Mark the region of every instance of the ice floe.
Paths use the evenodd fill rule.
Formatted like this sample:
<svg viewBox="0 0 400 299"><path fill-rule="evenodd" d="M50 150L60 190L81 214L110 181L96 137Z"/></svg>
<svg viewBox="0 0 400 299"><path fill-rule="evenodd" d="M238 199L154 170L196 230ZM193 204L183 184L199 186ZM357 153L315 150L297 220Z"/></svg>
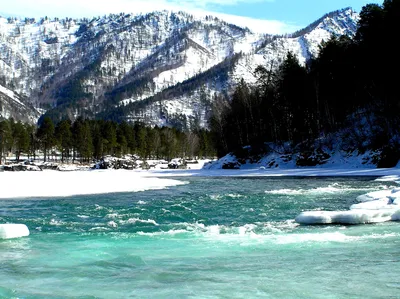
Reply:
<svg viewBox="0 0 400 299"><path fill-rule="evenodd" d="M345 211L305 211L298 215L295 219L296 222L302 224L357 224L376 223L390 221L400 221L400 188L395 188L391 190L384 190L371 192L357 197L359 203L351 205L349 210Z"/></svg>
<svg viewBox="0 0 400 299"><path fill-rule="evenodd" d="M0 224L0 239L8 239L29 236L30 233L28 227L24 224Z"/></svg>

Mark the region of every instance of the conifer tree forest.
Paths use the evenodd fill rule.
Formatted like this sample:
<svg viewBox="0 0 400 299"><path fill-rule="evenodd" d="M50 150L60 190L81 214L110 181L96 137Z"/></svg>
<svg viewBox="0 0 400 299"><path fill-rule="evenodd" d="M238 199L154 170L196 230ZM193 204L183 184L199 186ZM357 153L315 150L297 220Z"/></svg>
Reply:
<svg viewBox="0 0 400 299"><path fill-rule="evenodd" d="M249 145L256 149L267 142L284 143L307 146L310 142L322 137L346 128L352 128L353 132L348 129L347 142L354 148L360 151L368 149L381 149L394 157L396 163L400 156L398 150L399 135L400 95L398 73L400 69L400 57L397 52L396 42L400 26L400 0L385 0L382 5L370 4L363 7L360 16L357 33L353 38L346 36L334 36L320 45L318 57L313 58L305 66L301 66L295 55L289 52L282 64L277 67L269 66L259 66L256 70L257 86L250 86L242 81L229 99L221 97L214 105L214 111L210 124L215 137L218 157ZM355 122L361 124L359 128L354 127Z"/></svg>
<svg viewBox="0 0 400 299"><path fill-rule="evenodd" d="M54 124L50 117L44 117L39 126L28 125L20 122L16 122L12 119L0 121L0 165L8 153L13 152L17 161L22 153L34 160L39 152L45 161L58 159L62 162L91 162L102 158L107 155L121 157L128 154L137 155L143 159L153 158L170 160L179 157L190 159L197 157L211 157L215 155L211 141L210 132L203 129L199 129L195 131L182 131L168 127L156 127L152 128L139 123L132 124L125 122L118 123L111 121L84 119L80 117L73 122L67 119Z"/></svg>
<svg viewBox="0 0 400 299"><path fill-rule="evenodd" d="M277 144L305 145L330 134L348 128L354 128L345 135L352 147L360 151L368 149L380 149L399 159L400 92L399 85L400 56L397 52L397 37L400 27L400 0L384 0L383 5L369 4L363 7L360 16L357 33L354 37L342 36L333 36L320 45L318 56L310 59L306 65L301 65L295 55L289 51L281 65L263 65L256 69L257 84L251 86L242 80L230 96L220 95L215 99L208 129L200 129L183 131L168 127L148 127L143 124L79 118L74 121L64 120L54 124L49 117L44 117L38 126L27 125L10 119L0 121L0 164L8 152L14 153L17 161L22 153L34 158L38 151L47 159L52 156L55 150L61 155L60 160L89 162L107 155L122 156L126 154L136 154L143 158L181 158L222 156L230 152L240 151L244 146L251 145L253 149L262 148L268 141ZM358 128L353 127L355 123L361 124ZM369 134L362 135L367 129Z"/></svg>

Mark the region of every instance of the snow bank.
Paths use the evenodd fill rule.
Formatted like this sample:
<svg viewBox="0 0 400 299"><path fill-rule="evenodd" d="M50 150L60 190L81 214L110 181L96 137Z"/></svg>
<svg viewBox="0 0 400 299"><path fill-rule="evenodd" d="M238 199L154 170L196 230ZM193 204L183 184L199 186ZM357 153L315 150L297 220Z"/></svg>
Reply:
<svg viewBox="0 0 400 299"><path fill-rule="evenodd" d="M24 224L0 224L0 239L4 239L17 238L22 237L29 236L30 233L28 227Z"/></svg>
<svg viewBox="0 0 400 299"><path fill-rule="evenodd" d="M295 218L295 222L302 224L357 224L376 223L390 221L400 221L400 188L395 188L392 190L386 190L371 192L357 197L357 199L360 203L352 205L348 211L309 211L303 212Z"/></svg>
<svg viewBox="0 0 400 299"><path fill-rule="evenodd" d="M166 178L146 177L146 172L123 170L98 170L84 171L64 172L52 170L47 170L39 172L0 172L0 179L1 185L0 198L37 197L53 197L92 194L97 194L119 192L135 192L156 189L162 189L167 187L185 184L185 182Z"/></svg>

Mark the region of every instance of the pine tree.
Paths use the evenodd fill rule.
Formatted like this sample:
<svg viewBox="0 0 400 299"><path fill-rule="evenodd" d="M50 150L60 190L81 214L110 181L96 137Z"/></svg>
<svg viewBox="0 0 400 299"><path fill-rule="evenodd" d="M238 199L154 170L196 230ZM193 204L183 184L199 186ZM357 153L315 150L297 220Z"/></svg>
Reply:
<svg viewBox="0 0 400 299"><path fill-rule="evenodd" d="M143 158L144 159L148 158L147 157L146 155L148 151L147 148L147 131L145 127L143 126L139 126L137 132L137 136L138 148L137 148L139 156Z"/></svg>
<svg viewBox="0 0 400 299"><path fill-rule="evenodd" d="M118 125L117 132L117 141L120 145L122 151L123 146L125 146L125 140L126 142L126 149L125 153L129 153L132 154L134 153L136 148L135 135L134 127L133 126L128 124L127 122L123 121ZM121 152L121 154L125 154L123 153Z"/></svg>
<svg viewBox="0 0 400 299"><path fill-rule="evenodd" d="M5 120L1 121L0 122L0 164L2 164L5 160L8 151L11 145L12 141L11 130L10 126L9 121Z"/></svg>
<svg viewBox="0 0 400 299"><path fill-rule="evenodd" d="M104 150L107 154L114 155L117 145L117 136L116 123L115 123L111 121L107 121L103 123L102 128L102 133L104 146Z"/></svg>
<svg viewBox="0 0 400 299"><path fill-rule="evenodd" d="M230 107L229 103L227 99L221 96L215 96L213 102L211 115L209 119L209 124L211 132L212 140L215 146L218 156L220 157L226 154L230 149L228 145L228 132L228 117L230 113Z"/></svg>
<svg viewBox="0 0 400 299"><path fill-rule="evenodd" d="M101 131L101 121L92 121L91 124L91 131L93 146L93 157L97 160L101 159L104 155L104 146L103 137Z"/></svg>
<svg viewBox="0 0 400 299"><path fill-rule="evenodd" d="M37 131L37 136L41 144L43 150L44 158L44 162L46 162L48 154L48 150L53 146L55 141L54 134L55 130L53 122L50 117L44 117L43 121L42 122Z"/></svg>
<svg viewBox="0 0 400 299"><path fill-rule="evenodd" d="M14 125L12 134L14 138L14 144L13 144L15 155L17 162L20 160L20 156L22 152L27 152L29 149L29 135L26 127L20 122L16 122Z"/></svg>
<svg viewBox="0 0 400 299"><path fill-rule="evenodd" d="M300 65L297 56L290 52L288 52L286 58L277 70L277 93L279 104L283 117L283 124L284 131L280 131L284 140L297 143L303 139L310 137L309 133L310 129L309 124L312 117L311 105L310 101L311 97L311 88L308 80L308 76L306 68Z"/></svg>
<svg viewBox="0 0 400 299"><path fill-rule="evenodd" d="M74 146L74 151L73 160L75 159L77 154L79 154L81 162L88 162L93 155L93 143L90 125L88 120L84 120L81 116L73 123L72 130Z"/></svg>
<svg viewBox="0 0 400 299"><path fill-rule="evenodd" d="M71 122L68 118L67 120L63 120L58 123L57 124L55 130L55 135L57 143L57 147L58 147L61 153L61 160L64 164L64 160L69 158L70 156L70 151L72 147L72 135L71 126L72 126Z"/></svg>
<svg viewBox="0 0 400 299"><path fill-rule="evenodd" d="M36 151L38 148L38 142L37 138L36 133L37 128L36 125L25 124L25 125L29 139L29 146L28 153L28 157L30 160L32 156L33 158L34 160L36 156Z"/></svg>
<svg viewBox="0 0 400 299"><path fill-rule="evenodd" d="M177 155L178 149L177 151L178 143L177 137L174 130L175 129L173 129L165 127L161 129L160 136L162 145L162 154L165 159L170 160L176 157Z"/></svg>

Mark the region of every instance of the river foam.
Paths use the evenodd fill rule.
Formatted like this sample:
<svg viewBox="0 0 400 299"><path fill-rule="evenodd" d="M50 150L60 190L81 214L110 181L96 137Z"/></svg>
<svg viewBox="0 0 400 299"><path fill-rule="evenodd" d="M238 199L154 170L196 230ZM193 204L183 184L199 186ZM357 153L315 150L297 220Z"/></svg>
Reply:
<svg viewBox="0 0 400 299"><path fill-rule="evenodd" d="M303 188L296 189L282 188L284 189L266 190L265 192L266 194L283 195L310 195L327 194L331 194L343 192L369 191L375 190L377 189L369 188L359 188L351 187L343 185L336 183L329 185L325 187L321 187L309 189L301 189ZM385 186L380 187L385 189Z"/></svg>

